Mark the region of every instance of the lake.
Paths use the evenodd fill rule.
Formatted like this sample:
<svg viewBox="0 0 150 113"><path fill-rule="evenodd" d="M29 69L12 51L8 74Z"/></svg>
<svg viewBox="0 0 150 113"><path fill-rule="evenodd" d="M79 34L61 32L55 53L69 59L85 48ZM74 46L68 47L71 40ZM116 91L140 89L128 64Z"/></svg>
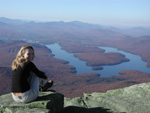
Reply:
<svg viewBox="0 0 150 113"><path fill-rule="evenodd" d="M150 68L146 67L146 62L142 61L140 56L126 52L119 50L115 48L109 47L100 47L99 45L99 48L101 48L105 50L105 52L117 52L122 54L126 56L130 61L128 62L124 62L120 64L107 66L102 66L103 68L103 70L92 70L91 67L86 65L86 61L83 61L74 56L73 53L70 53L66 51L61 49L60 45L59 45L55 43L55 44L46 45L50 50L51 48L52 53L56 56L53 57L64 60L69 61L69 64L67 65L71 65L75 67L77 72L77 74L90 73L99 73L101 77L111 77L109 76L119 75L119 72L125 70L137 70L143 72L149 73L150 72Z"/></svg>

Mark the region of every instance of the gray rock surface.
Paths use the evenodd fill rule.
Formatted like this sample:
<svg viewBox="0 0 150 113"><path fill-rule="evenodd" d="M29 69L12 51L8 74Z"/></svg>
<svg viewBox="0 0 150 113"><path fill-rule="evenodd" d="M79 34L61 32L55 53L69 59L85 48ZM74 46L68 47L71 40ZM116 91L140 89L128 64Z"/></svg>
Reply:
<svg viewBox="0 0 150 113"><path fill-rule="evenodd" d="M13 100L11 94L8 94L0 96L0 113L57 113L62 111L64 102L64 96L62 94L51 92L40 92L39 96L35 101L28 103L18 103Z"/></svg>
<svg viewBox="0 0 150 113"><path fill-rule="evenodd" d="M134 85L129 87L123 88L122 89L110 90L105 93L101 93L95 92L91 94L85 93L84 93L83 97L67 98L63 98L65 97L61 94L52 92L40 92L40 94L37 100L33 102L25 104L23 103L17 103L12 99L11 94L8 94L0 96L0 113L150 113L150 83L144 83L142 84Z"/></svg>
<svg viewBox="0 0 150 113"><path fill-rule="evenodd" d="M101 107L104 109L109 109L104 111L106 112L103 113L113 112L118 113L118 112L133 113L150 113L150 83L145 83L141 84L135 85L121 89L114 90L110 90L105 93L97 93L95 92L91 94L84 93L83 99L78 97L72 99L70 98L65 98L64 105L65 107L70 106L75 106L88 108L88 109ZM98 111L95 113L99 113Z"/></svg>

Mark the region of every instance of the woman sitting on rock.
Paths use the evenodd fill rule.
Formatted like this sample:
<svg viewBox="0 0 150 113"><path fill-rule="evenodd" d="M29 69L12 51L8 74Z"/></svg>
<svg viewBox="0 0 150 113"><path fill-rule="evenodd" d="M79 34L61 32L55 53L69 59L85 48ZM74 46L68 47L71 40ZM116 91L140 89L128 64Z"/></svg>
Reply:
<svg viewBox="0 0 150 113"><path fill-rule="evenodd" d="M47 81L47 77L44 72L40 71L34 64L32 61L34 58L34 50L32 46L23 46L19 51L17 55L15 60L13 61L12 66L12 87L11 92L12 90L12 95L13 99L17 102L21 102L25 103L30 102L34 100L38 97L39 92L39 88L42 91L46 91L48 88L52 86L53 82L54 81ZM41 87L39 86L40 84L41 86Z"/></svg>

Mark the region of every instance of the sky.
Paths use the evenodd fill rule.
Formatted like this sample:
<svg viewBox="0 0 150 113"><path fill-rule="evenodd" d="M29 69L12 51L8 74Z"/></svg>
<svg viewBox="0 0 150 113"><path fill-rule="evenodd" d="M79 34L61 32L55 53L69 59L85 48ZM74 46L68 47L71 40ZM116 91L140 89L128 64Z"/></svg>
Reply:
<svg viewBox="0 0 150 113"><path fill-rule="evenodd" d="M30 20L47 22L56 21L63 21L67 22L74 21L79 21L88 23L104 25L111 26L150 26L150 0L0 0L0 17L4 17L8 18L17 19Z"/></svg>

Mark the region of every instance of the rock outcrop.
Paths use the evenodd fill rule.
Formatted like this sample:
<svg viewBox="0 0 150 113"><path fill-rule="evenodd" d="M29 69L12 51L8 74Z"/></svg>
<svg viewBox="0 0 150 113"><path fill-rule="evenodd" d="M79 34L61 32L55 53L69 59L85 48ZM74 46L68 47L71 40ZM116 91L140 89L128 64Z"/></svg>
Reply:
<svg viewBox="0 0 150 113"><path fill-rule="evenodd" d="M78 97L72 99L70 98L65 98L64 106L66 107L69 106L76 106L88 108L96 108L101 107L109 110L106 111L108 112L112 112L119 113L117 112L134 113L150 113L150 83L145 83L141 84L135 85L121 89L107 91L106 93L94 93L90 94L84 93L83 99ZM95 113L99 113L98 111L96 112L92 112ZM104 113L106 113L105 111Z"/></svg>
<svg viewBox="0 0 150 113"><path fill-rule="evenodd" d="M150 106L149 108L150 102L150 83L145 83L141 84L135 85L121 89L114 90L110 90L105 93L101 93L95 92L91 94L85 93L84 93L83 97L68 98L64 98L62 94L51 92L40 92L40 94L37 100L33 102L25 104L23 103L18 103L14 102L11 96L11 94L8 94L0 96L0 113L150 113Z"/></svg>
<svg viewBox="0 0 150 113"><path fill-rule="evenodd" d="M63 110L64 96L62 94L51 92L40 92L39 97L34 101L30 103L16 103L12 98L11 94L8 94L0 96L0 113L58 113L62 111Z"/></svg>

